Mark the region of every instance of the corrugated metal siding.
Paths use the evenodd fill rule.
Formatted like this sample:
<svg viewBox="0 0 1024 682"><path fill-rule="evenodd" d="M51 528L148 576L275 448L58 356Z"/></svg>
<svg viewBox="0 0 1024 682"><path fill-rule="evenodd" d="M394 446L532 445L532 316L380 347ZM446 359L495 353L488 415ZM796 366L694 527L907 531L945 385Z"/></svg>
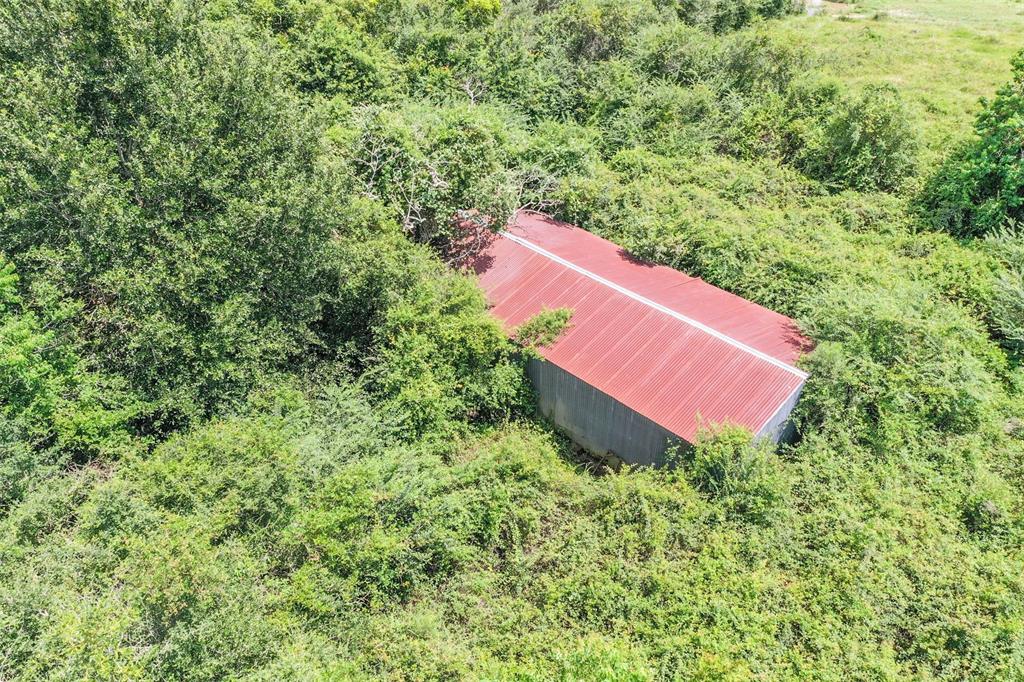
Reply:
<svg viewBox="0 0 1024 682"><path fill-rule="evenodd" d="M729 422L741 425L755 433L775 434L776 421L783 424L806 376L790 365L809 344L790 319L672 269L638 262L617 246L583 230L532 214L522 214L508 236L496 238L473 264L494 313L510 331L545 308L570 307L574 311L570 328L557 342L539 351L549 362L664 429L691 442L702 424Z"/></svg>
<svg viewBox="0 0 1024 682"><path fill-rule="evenodd" d="M633 464L658 466L664 463L664 455L668 446L679 440L671 432L550 362L535 359L528 362L528 373L536 389L540 412L559 426L576 442L594 454L611 454Z"/></svg>

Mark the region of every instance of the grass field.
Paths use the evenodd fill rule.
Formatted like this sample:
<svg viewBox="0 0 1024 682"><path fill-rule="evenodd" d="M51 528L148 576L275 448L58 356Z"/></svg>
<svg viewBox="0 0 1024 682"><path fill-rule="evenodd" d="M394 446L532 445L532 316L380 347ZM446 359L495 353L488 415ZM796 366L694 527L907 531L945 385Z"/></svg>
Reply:
<svg viewBox="0 0 1024 682"><path fill-rule="evenodd" d="M886 82L898 87L910 106L915 119L921 121L926 164L934 163L949 146L967 134L982 97L990 96L1010 75L1010 56L1024 46L1024 3L1004 0L868 0L856 3L826 3L819 14L788 19L784 28L819 52L827 70L851 85Z"/></svg>

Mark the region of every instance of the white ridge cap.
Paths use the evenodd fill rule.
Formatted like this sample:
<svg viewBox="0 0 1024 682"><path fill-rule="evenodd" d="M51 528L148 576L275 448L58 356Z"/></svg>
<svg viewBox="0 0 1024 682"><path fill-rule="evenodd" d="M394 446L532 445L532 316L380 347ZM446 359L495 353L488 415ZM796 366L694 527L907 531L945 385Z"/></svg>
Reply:
<svg viewBox="0 0 1024 682"><path fill-rule="evenodd" d="M758 358L782 369L805 380L809 377L807 373L795 367L689 317L640 295L577 265L521 237L512 234L503 230L500 234L516 243L639 302L670 316Z"/></svg>

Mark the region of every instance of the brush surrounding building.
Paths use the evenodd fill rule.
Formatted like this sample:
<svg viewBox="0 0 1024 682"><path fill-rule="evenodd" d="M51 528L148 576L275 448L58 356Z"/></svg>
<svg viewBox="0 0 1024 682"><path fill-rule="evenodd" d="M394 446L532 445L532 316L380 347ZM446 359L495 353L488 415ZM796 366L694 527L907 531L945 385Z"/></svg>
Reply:
<svg viewBox="0 0 1024 682"><path fill-rule="evenodd" d="M810 345L793 320L678 271L638 260L616 245L586 231L536 214L521 213L514 224L491 240L471 261L495 315L510 333L544 309L570 308L573 312L568 328L551 344L537 349L541 358L529 361L528 372L536 389L540 411L587 450L637 464L662 464L667 446L680 441L692 444L700 428L725 422L745 427L758 437L778 441L791 435L788 419L808 375L793 364Z"/></svg>

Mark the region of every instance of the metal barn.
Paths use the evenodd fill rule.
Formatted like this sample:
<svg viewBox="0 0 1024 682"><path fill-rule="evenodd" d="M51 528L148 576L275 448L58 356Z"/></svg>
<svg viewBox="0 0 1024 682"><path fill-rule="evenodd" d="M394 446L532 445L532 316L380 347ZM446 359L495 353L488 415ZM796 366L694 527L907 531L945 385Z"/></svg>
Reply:
<svg viewBox="0 0 1024 682"><path fill-rule="evenodd" d="M569 307L574 311L569 327L553 344L538 349L542 359L530 361L528 371L536 389L540 411L583 447L598 455L613 455L629 463L659 465L669 444L680 441L692 442L701 426L730 422L747 428L757 436L778 441L787 436L789 417L808 375L792 364L810 345L791 319L673 269L640 261L618 246L584 230L525 211L474 258L473 265L495 315L510 332L545 308Z"/></svg>

